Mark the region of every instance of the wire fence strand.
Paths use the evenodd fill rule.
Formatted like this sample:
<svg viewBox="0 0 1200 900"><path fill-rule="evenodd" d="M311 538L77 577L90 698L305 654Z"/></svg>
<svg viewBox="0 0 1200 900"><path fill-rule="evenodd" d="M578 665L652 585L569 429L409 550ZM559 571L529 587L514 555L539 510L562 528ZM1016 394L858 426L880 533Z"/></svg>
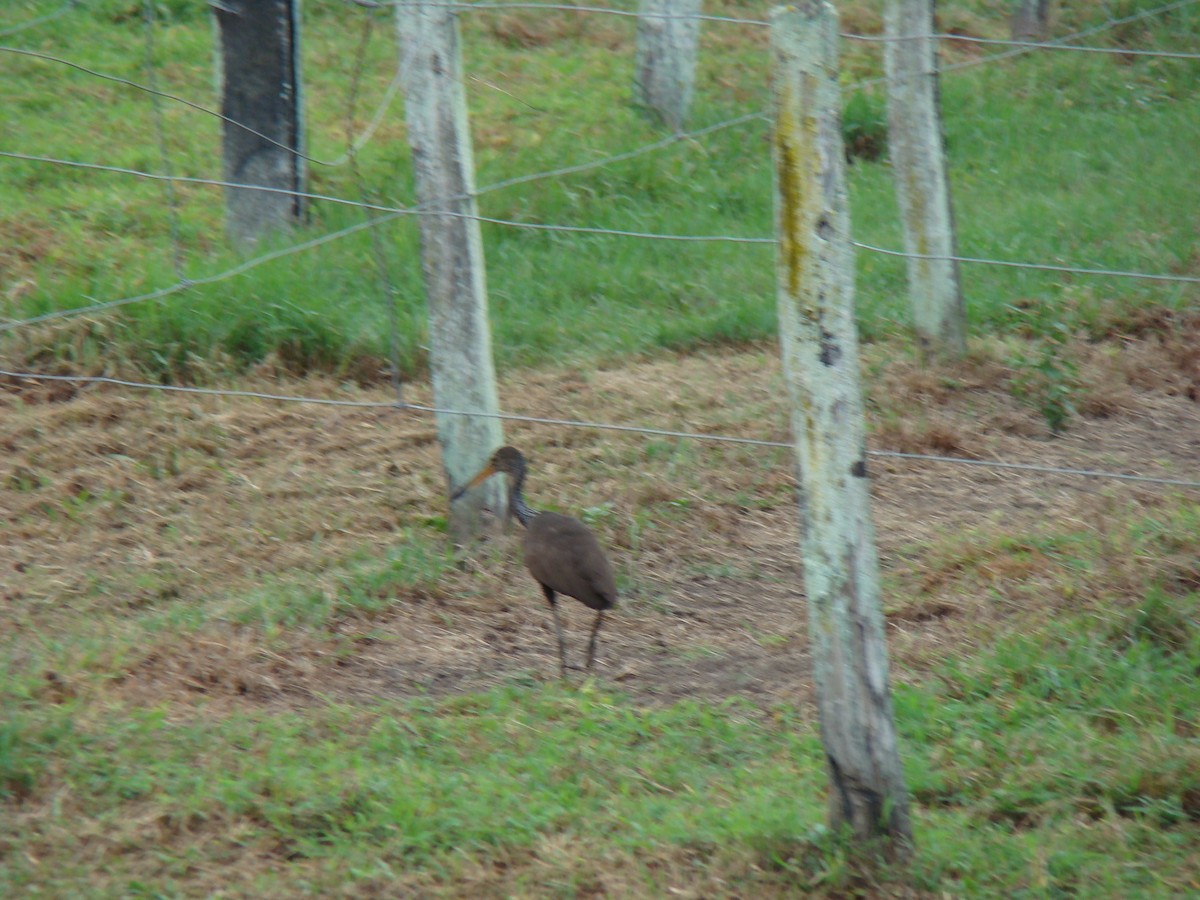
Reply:
<svg viewBox="0 0 1200 900"><path fill-rule="evenodd" d="M1200 277L1171 274L1149 273L1112 269L1092 268L1052 264L1019 262L967 256L923 254L887 249L856 241L850 241L854 246L874 253L901 258L941 261L948 261L1032 270L1049 271L1074 274L1200 284Z"/></svg>
<svg viewBox="0 0 1200 900"><path fill-rule="evenodd" d="M1 157L124 174L152 180L171 181L292 195L387 214L355 226L264 255L215 275L192 279L182 278L174 285L129 297L46 313L33 317L0 323L0 333L50 320L122 307L134 303L160 299L194 286L215 283L235 276L266 262L319 246L330 241L402 216L431 214L417 207L399 207L289 189L200 178L157 174L121 167L44 157L0 150ZM757 236L669 234L598 227L526 222L465 213L442 211L436 215L471 219L500 226L556 233L578 234L690 243L725 243L759 245L775 245L777 238ZM957 261L965 263L1103 277L1114 277L1182 283L1200 283L1200 277L1171 274L1026 262L970 256L940 256L888 249L852 240L853 245L864 250L892 257ZM512 180L481 189L480 193L509 186L516 181ZM755 116L747 116L735 121L749 121Z"/></svg>
<svg viewBox="0 0 1200 900"><path fill-rule="evenodd" d="M1070 41L1081 40L1136 21L1163 16L1200 2L1200 0L1175 0L1154 9L1140 11L1123 17L1111 18L1104 22L1072 33L1049 42L1053 47L1029 47L1025 46L1014 47L1002 52L988 55L976 60L966 60L940 66L942 72L952 72L1000 61L1033 52L1037 50L1054 49L1064 46Z"/></svg>
<svg viewBox="0 0 1200 900"><path fill-rule="evenodd" d="M15 47L0 45L0 53L10 53L56 63L75 69L89 75L141 91L151 96L176 102L193 110L215 118L233 127L238 128L284 151L310 163L327 167L339 167L347 163L348 158L345 154L330 161L308 155L297 149L260 132L250 126L211 108L171 93L119 76L102 72L64 58L41 52ZM379 126L379 122L394 99L401 78L398 70L362 139L364 144Z"/></svg>
<svg viewBox="0 0 1200 900"><path fill-rule="evenodd" d="M400 207L293 189L189 176L170 176L122 167L5 151L0 151L1 157L121 174L152 180L173 180L177 182L286 195L309 200L317 200L344 206L400 215L435 215L441 217L472 219L480 222L516 228L554 232L590 234L680 242L718 242L760 244L774 244L776 239L770 237L726 235L671 234L599 227L527 222L444 210L426 210L415 207ZM462 197L442 197L435 202L451 201Z"/></svg>
<svg viewBox="0 0 1200 900"><path fill-rule="evenodd" d="M1158 58L1164 59L1200 60L1200 53L1179 51L1154 50L1114 47L1082 46L1051 42L1038 42L982 38L963 35L936 33L929 36L935 40L953 42L962 42L988 46L1006 46L1015 48L1056 50L1057 51Z"/></svg>
<svg viewBox="0 0 1200 900"><path fill-rule="evenodd" d="M69 309L51 311L27 319L0 324L0 333L24 326L42 323L62 318L105 312L135 303L161 299L193 287L217 283L244 273L266 263L320 246L397 218L398 214L391 214L361 222L298 244L261 255L213 275L178 281L171 285L141 294Z"/></svg>
<svg viewBox="0 0 1200 900"><path fill-rule="evenodd" d="M86 0L66 0L58 9L44 15L19 24L0 28L0 37L6 37L47 24L65 15L83 4Z"/></svg>
<svg viewBox="0 0 1200 900"><path fill-rule="evenodd" d="M791 442L644 426L498 412L473 411L394 401L355 401L244 390L155 384L105 376L59 375L13 371L0 369L0 376L18 380L64 382L106 385L154 391L352 408L392 409L426 414L493 418L518 423L608 431L647 436L772 448L791 448ZM1135 482L1200 490L1200 480L1185 479L997 460L988 460L883 450L867 450L867 456L925 462Z"/></svg>
<svg viewBox="0 0 1200 900"><path fill-rule="evenodd" d="M372 137L399 89L402 69L399 65L367 127L357 138L348 133L346 153L333 162L307 156L209 108L158 89L155 80L154 20L151 0L146 0L146 85L105 73L50 54L1 45L0 51L56 63L145 92L153 98L164 174L0 150L0 156L164 181L173 212L172 227L177 283L138 295L0 324L0 332L64 317L104 312L134 303L162 299L185 290L234 277L264 264L409 215L425 214L421 208L389 206L364 200L171 174L167 155L161 101L173 101L247 131L312 163L328 166L354 163L358 152ZM349 206L381 214L349 227L262 255L212 275L190 280L183 274L174 185L179 183L258 190ZM392 402L338 400L239 390L153 384L101 376L56 375L0 370L0 376L27 381L55 381L335 406L386 408L437 415L485 415L516 422L768 447L790 447L788 442L641 426L503 413L489 414L408 403L399 396ZM941 68L950 71L1039 50L1061 50L1189 60L1200 59L1200 53L1132 48L1088 47L1066 43L1130 22L1167 13L1194 4L1199 0L1179 0L1164 6L1108 21L1053 41L1000 40L942 33L929 36L937 40L1010 47L1009 51ZM573 175L622 162L727 129L766 119L764 112L754 112L689 132L674 134L631 150L582 163L511 178L477 189L477 195L545 179ZM877 457L1147 483L1200 489L1200 481L1147 475L877 450L868 453ZM776 244L774 237L670 234L611 228L514 221L495 217L450 214L496 225L542 231L674 241ZM852 241L865 251L896 257L944 260L1085 275L1135 278L1184 283L1200 283L1197 277L960 256L913 254ZM528 3L431 3L458 11L529 9L639 17L643 13L599 7ZM2 36L51 21L79 6L82 0L69 0L57 12L1 31ZM654 14L658 18L696 18L708 21L765 27L766 21L722 16ZM873 42L912 38L844 33L843 38ZM396 3L347 0L361 7L384 8ZM381 275L388 292L395 293L381 260ZM351 92L358 90L359 68Z"/></svg>

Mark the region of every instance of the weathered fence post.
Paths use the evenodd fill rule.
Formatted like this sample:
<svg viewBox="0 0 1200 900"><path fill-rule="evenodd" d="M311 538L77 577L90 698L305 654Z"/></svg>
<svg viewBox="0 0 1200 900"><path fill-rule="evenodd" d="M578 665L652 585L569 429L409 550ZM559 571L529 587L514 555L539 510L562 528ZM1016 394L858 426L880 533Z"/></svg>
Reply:
<svg viewBox="0 0 1200 900"><path fill-rule="evenodd" d="M650 111L673 131L681 131L685 126L693 94L699 27L700 0L641 0L637 26L634 95L634 102Z"/></svg>
<svg viewBox="0 0 1200 900"><path fill-rule="evenodd" d="M916 333L923 353L933 356L960 356L965 352L966 328L964 307L955 252L956 239L940 111L939 86L934 30L934 0L888 0L885 12L885 63L888 84L889 144L898 204L902 218L908 262L908 283Z"/></svg>
<svg viewBox="0 0 1200 900"><path fill-rule="evenodd" d="M829 818L832 829L848 827L858 839L883 838L896 850L905 850L911 839L908 805L893 720L873 526L870 515L864 420L854 308L854 272L845 181L837 65L837 15L825 0L800 0L771 14L772 89L775 123L774 143L778 309L783 367L790 395L799 483L801 539L818 710L830 781Z"/></svg>
<svg viewBox="0 0 1200 900"><path fill-rule="evenodd" d="M397 5L397 24L401 46L409 142L411 147L417 199L423 211L420 217L422 265L429 312L430 366L435 405L441 409L464 410L482 415L437 414L436 422L446 476L451 490L471 477L504 439L500 421L494 417L499 408L489 326L483 247L474 194L475 181L457 25L454 11L443 3L408 0ZM486 505L498 512L506 507L504 479L492 479L486 490L468 492L451 510L450 535L459 544L479 535L483 525L479 510Z"/></svg>
<svg viewBox="0 0 1200 900"><path fill-rule="evenodd" d="M223 0L212 5L220 36L220 79L223 115L244 128L226 121L223 126L223 179L228 182L296 192L304 191L306 180L305 160L299 155L304 145L300 82L298 26L300 0ZM295 194L226 187L227 230L234 243L252 245L271 231L287 228L304 217L304 200Z"/></svg>
<svg viewBox="0 0 1200 900"><path fill-rule="evenodd" d="M1010 20L1011 38L1016 41L1043 41L1047 35L1049 20L1049 0L1017 0Z"/></svg>

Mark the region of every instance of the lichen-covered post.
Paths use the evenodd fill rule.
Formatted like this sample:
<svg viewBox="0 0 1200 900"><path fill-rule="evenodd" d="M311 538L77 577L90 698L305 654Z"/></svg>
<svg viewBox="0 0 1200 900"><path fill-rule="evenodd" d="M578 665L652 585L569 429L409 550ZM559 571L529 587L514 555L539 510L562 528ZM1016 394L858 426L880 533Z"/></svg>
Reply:
<svg viewBox="0 0 1200 900"><path fill-rule="evenodd" d="M934 32L934 0L888 0L885 12L885 64L888 86L889 147L908 260L908 283L916 333L923 355L934 357L957 357L965 353L966 325L956 252L956 238L940 109L939 83Z"/></svg>
<svg viewBox="0 0 1200 900"><path fill-rule="evenodd" d="M641 0L637 27L634 94L634 102L657 116L671 131L681 131L686 123L693 94L701 7L701 0Z"/></svg>
<svg viewBox="0 0 1200 900"><path fill-rule="evenodd" d="M476 412L481 415L437 414L436 422L449 493L472 477L504 439L500 422L495 416L499 407L489 325L483 246L477 214L474 171L455 12L447 4L408 0L397 5L397 25L401 47L409 142L411 147L417 200L424 211L420 218L422 264L429 316L430 371L435 405L442 409ZM498 514L507 507L504 480L496 478L483 489L469 492L452 506L449 527L452 540L463 544L482 532L481 508L487 506ZM439 210L449 215L429 214Z"/></svg>
<svg viewBox="0 0 1200 900"><path fill-rule="evenodd" d="M829 817L833 829L849 828L861 840L881 838L894 849L906 849L911 839L907 797L897 746L890 693L873 526L870 515L864 420L854 308L854 281L837 78L837 16L832 6L822 0L804 0L771 13L771 40L779 321L783 367L790 395L799 484L801 545L820 726L830 776Z"/></svg>

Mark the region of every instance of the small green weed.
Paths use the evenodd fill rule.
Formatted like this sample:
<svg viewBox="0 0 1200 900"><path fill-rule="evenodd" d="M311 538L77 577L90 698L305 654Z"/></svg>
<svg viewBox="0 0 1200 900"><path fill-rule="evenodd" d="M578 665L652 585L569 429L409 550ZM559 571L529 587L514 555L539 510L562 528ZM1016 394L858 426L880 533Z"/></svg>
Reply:
<svg viewBox="0 0 1200 900"><path fill-rule="evenodd" d="M1052 433L1058 434L1065 430L1070 418L1076 414L1075 400L1080 388L1079 367L1071 357L1071 329L1066 323L1051 323L1039 339L1033 353L1020 353L1011 361L1015 370L1012 382L1013 396L1038 409Z"/></svg>
<svg viewBox="0 0 1200 900"><path fill-rule="evenodd" d="M842 126L847 159L861 159L869 162L882 158L887 150L888 127L886 106L881 99L860 89L851 94L844 106Z"/></svg>
<svg viewBox="0 0 1200 900"><path fill-rule="evenodd" d="M1144 642L1170 653L1182 653L1200 660L1200 590L1179 594L1168 593L1160 586L1154 586L1146 595L1142 602L1120 622L1114 635L1132 642Z"/></svg>

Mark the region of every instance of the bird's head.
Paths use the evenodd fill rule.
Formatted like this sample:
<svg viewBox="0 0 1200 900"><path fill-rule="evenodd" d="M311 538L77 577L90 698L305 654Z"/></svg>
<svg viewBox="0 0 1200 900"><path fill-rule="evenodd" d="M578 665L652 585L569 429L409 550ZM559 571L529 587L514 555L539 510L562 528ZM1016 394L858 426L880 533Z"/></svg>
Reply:
<svg viewBox="0 0 1200 900"><path fill-rule="evenodd" d="M452 493L451 500L456 500L468 491L476 487L494 475L501 474L509 477L514 483L518 482L523 478L526 467L525 457L516 449L510 446L504 446L495 451L487 463L472 479Z"/></svg>

